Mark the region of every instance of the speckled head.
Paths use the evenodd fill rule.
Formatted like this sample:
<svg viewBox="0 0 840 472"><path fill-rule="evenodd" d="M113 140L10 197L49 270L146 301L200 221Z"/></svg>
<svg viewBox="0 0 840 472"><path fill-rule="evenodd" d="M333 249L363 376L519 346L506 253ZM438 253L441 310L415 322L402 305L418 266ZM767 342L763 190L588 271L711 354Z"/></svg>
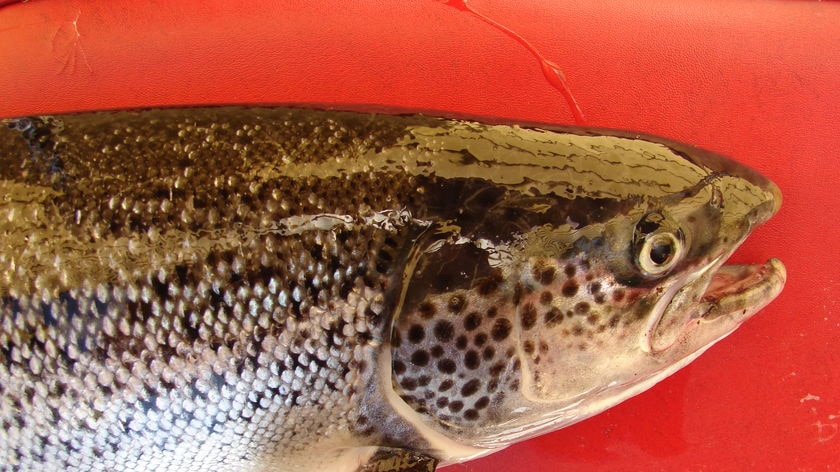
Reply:
<svg viewBox="0 0 840 472"><path fill-rule="evenodd" d="M466 150L478 170L482 163L492 163L497 174L476 172L459 179L473 186L470 196L481 205L463 205L447 219L446 228L426 238L406 270L403 300L391 333L393 389L425 425L460 444L494 448L584 419L644 390L685 365L778 295L785 281L784 267L776 260L757 266L726 266L722 264L755 227L772 216L782 202L778 188L760 175L723 157L654 138L588 135L584 132L560 134L509 127L490 138L438 145ZM531 171L523 171L518 160L527 142Z"/></svg>

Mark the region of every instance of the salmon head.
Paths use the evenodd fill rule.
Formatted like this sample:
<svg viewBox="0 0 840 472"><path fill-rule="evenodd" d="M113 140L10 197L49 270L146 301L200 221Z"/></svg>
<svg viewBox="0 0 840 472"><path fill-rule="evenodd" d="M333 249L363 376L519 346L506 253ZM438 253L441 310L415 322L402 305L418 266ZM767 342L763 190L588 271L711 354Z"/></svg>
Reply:
<svg viewBox="0 0 840 472"><path fill-rule="evenodd" d="M725 265L725 261L756 227L770 218L780 208L781 191L765 177L722 156L661 139L627 134L602 135L580 131L556 134L538 130L488 128L465 137L438 138L437 145L461 150L460 176L450 175L418 214L435 214L442 224L430 227L404 272L405 288L390 337L393 402L405 402L406 412L433 437L461 445L492 449L579 421L640 393L692 361L778 295L785 281L785 267L776 259L760 265ZM446 458L446 441L441 440L437 454ZM438 161L437 175L451 171Z"/></svg>

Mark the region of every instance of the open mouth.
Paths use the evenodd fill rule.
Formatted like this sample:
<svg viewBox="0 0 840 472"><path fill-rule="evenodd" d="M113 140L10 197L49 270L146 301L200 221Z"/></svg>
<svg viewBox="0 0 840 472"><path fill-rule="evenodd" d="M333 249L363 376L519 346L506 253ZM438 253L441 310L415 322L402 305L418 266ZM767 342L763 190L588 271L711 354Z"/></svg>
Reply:
<svg viewBox="0 0 840 472"><path fill-rule="evenodd" d="M647 331L646 342L649 352L662 352L672 348L680 340L690 336L699 345L715 342L728 334L744 321L768 304L782 291L786 278L785 266L777 259L771 259L764 264L746 265L737 264L721 265L713 261L693 280L685 285L674 284L673 291L664 295L661 301L662 311L652 319L652 327ZM705 284L703 294L698 296L697 289ZM697 330L702 324L703 330Z"/></svg>
<svg viewBox="0 0 840 472"><path fill-rule="evenodd" d="M706 320L713 320L723 316L731 316L735 318L745 319L768 304L781 292L786 280L786 270L782 262L774 258L764 264L746 265L734 264L721 266L713 275L701 299L703 310L699 315Z"/></svg>

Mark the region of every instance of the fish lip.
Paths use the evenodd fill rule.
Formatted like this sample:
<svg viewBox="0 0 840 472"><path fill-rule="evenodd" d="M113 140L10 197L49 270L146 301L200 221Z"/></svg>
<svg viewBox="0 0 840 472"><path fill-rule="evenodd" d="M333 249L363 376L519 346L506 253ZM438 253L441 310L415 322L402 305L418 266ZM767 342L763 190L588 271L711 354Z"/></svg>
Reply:
<svg viewBox="0 0 840 472"><path fill-rule="evenodd" d="M734 318L740 321L744 320L768 304L779 295L785 284L787 276L785 265L778 259L772 258L763 264L730 264L719 267L713 274L701 299L702 310L695 316L707 321L713 321L724 316Z"/></svg>
<svg viewBox="0 0 840 472"><path fill-rule="evenodd" d="M786 280L786 269L780 260L773 258L762 264L723 264L722 256L708 264L684 284L674 284L660 300L661 308L646 332L645 350L652 354L662 353L691 338L696 338L696 345L713 343L729 334L741 324L777 297L783 288ZM677 302L679 292L695 284L704 284L703 293L697 297L690 309ZM661 332L660 325L672 317L679 317L683 323L677 328Z"/></svg>

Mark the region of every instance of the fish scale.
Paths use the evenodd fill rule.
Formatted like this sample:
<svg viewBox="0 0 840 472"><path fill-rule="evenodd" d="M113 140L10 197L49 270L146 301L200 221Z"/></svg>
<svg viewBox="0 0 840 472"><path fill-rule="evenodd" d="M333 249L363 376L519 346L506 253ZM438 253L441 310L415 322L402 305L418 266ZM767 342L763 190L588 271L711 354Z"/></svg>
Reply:
<svg viewBox="0 0 840 472"><path fill-rule="evenodd" d="M687 363L779 293L785 277L781 263L727 269L721 264L752 228L778 209L778 190L766 179L719 156L665 140L626 133L579 129L554 130L409 115L398 116L281 108L208 108L96 113L11 120L0 133L0 395L0 470L106 470L413 471L483 455L510 443L585 418L649 386ZM717 306L745 308L739 316L715 312L715 329L697 328ZM737 289L719 290L714 271L722 271Z"/></svg>

